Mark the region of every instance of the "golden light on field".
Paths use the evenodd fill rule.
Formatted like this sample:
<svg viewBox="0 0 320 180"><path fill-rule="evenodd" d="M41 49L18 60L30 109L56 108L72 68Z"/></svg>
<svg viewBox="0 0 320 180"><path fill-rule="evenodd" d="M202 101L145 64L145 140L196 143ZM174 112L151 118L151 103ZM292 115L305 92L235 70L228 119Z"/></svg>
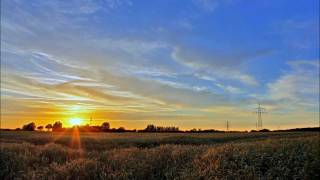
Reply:
<svg viewBox="0 0 320 180"><path fill-rule="evenodd" d="M84 121L80 118L71 118L69 121L70 125L75 126L81 125L83 122Z"/></svg>

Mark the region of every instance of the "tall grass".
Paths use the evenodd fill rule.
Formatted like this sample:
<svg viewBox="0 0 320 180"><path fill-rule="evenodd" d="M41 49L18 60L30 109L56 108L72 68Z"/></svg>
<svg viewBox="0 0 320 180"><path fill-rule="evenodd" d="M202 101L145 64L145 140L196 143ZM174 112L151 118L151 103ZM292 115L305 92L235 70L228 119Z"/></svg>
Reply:
<svg viewBox="0 0 320 180"><path fill-rule="evenodd" d="M109 134L112 136L121 136L109 139L105 137L97 137L90 140L91 148L79 150L73 149L66 145L54 143L51 139L48 144L38 145L30 141L8 142L9 136L4 141L2 135L0 167L1 165L0 179L13 179L17 178L28 179L278 179L318 179L320 170L319 150L319 134L306 133L304 137L298 137L297 134L284 133L280 136L271 135L264 138L256 138L249 136L232 141L228 138L224 143L221 139L226 138L221 135L187 135L163 135L163 137L153 136L152 138L144 137L148 134L142 134L139 142L149 143L158 142L158 146L147 146L141 147L137 145L137 141L131 141L120 135ZM103 146L112 140L122 142L118 144L114 142L113 146ZM220 143L213 143L215 138L220 139ZM241 137L241 135L234 136L230 134L225 137ZM90 138L82 142L84 147ZM192 139L186 144L187 137ZM93 149L100 146L107 148L101 148ZM43 134L35 134L39 137ZM46 137L51 135L45 133ZM30 134L29 138L35 135ZM126 141L129 145L125 146Z"/></svg>

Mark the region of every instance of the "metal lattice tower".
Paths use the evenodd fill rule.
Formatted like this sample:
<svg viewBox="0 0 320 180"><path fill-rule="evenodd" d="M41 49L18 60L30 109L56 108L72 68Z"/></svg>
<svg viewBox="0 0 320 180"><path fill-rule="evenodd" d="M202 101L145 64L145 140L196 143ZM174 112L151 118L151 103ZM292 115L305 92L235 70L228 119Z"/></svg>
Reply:
<svg viewBox="0 0 320 180"><path fill-rule="evenodd" d="M228 132L229 130L229 121L226 121L226 128Z"/></svg>
<svg viewBox="0 0 320 180"><path fill-rule="evenodd" d="M257 126L257 130L261 130L263 126L262 119L262 114L265 113L266 113L266 109L261 107L260 104L259 102L258 107L258 109L257 107L255 112L258 116Z"/></svg>

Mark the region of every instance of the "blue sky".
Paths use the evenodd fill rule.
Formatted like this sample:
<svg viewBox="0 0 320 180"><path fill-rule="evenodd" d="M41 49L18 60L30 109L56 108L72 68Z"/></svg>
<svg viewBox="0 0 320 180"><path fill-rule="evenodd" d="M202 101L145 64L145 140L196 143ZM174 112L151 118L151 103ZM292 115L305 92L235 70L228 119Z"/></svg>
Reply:
<svg viewBox="0 0 320 180"><path fill-rule="evenodd" d="M319 107L319 1L312 0L298 1L222 0L165 0L161 1L107 0L33 1L3 0L1 6L1 88L2 126L11 127L32 120L40 124L59 119L66 121L75 115L87 120L93 113L97 124L104 120L110 120L111 124L139 128L151 123L166 125L175 125L185 128L197 127L223 129L228 119L235 129L254 129L256 118L252 112L259 102L270 112L266 116L265 127L273 129L318 125ZM82 109L75 113L74 109Z"/></svg>

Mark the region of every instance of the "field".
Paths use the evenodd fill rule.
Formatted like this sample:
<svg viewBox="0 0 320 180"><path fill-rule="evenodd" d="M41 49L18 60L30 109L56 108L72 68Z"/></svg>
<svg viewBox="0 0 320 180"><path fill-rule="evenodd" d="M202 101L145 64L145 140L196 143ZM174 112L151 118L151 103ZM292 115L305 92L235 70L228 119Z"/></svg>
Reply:
<svg viewBox="0 0 320 180"><path fill-rule="evenodd" d="M19 132L1 131L1 158L0 162L1 170L0 179L320 179L320 149L319 144L320 138L318 132L280 132L258 133L129 133L56 133L34 132Z"/></svg>

